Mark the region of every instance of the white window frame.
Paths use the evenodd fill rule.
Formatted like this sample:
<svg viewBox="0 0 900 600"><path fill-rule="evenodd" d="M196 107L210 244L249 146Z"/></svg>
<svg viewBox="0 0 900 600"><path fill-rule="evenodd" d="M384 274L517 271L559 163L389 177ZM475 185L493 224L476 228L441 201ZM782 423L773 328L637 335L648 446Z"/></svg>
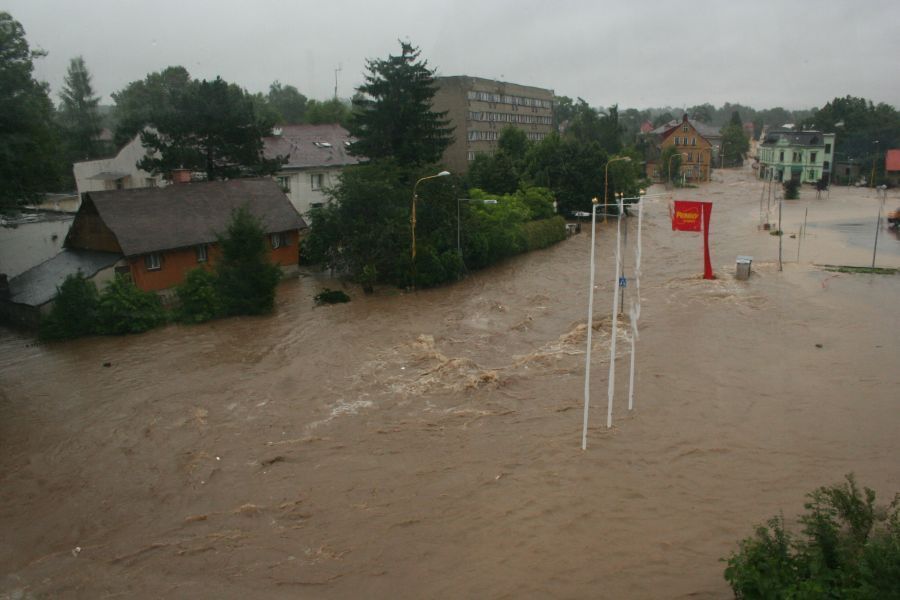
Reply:
<svg viewBox="0 0 900 600"><path fill-rule="evenodd" d="M145 269L148 271L152 271L161 270L161 254L157 252L152 252L145 255L144 259Z"/></svg>
<svg viewBox="0 0 900 600"><path fill-rule="evenodd" d="M310 173L311 189L314 191L319 191L324 188L325 174L323 173Z"/></svg>
<svg viewBox="0 0 900 600"><path fill-rule="evenodd" d="M201 244L196 246L196 252L197 262L200 263L208 262L208 244Z"/></svg>

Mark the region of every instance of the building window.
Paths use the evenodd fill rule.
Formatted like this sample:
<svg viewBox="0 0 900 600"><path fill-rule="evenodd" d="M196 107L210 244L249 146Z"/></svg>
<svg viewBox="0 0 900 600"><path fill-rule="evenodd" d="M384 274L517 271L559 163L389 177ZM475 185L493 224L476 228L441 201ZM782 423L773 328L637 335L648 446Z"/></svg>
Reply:
<svg viewBox="0 0 900 600"><path fill-rule="evenodd" d="M318 202L314 202L316 203L311 203L310 206L311 209L319 209L323 207L324 203Z"/></svg>
<svg viewBox="0 0 900 600"><path fill-rule="evenodd" d="M808 179L810 180L814 180L816 179L814 170L809 170L808 175Z"/></svg>
<svg viewBox="0 0 900 600"><path fill-rule="evenodd" d="M200 263L207 262L208 258L208 244L201 244L196 247L196 252L197 262Z"/></svg>
<svg viewBox="0 0 900 600"><path fill-rule="evenodd" d="M144 258L146 270L150 271L155 270L161 270L161 257L160 253L154 253L146 254Z"/></svg>
<svg viewBox="0 0 900 600"><path fill-rule="evenodd" d="M156 178L145 178L145 187L148 188L154 188L158 187L158 182Z"/></svg>
<svg viewBox="0 0 900 600"><path fill-rule="evenodd" d="M810 157L810 161L811 163L815 163L817 158L817 152L811 152Z"/></svg>
<svg viewBox="0 0 900 600"><path fill-rule="evenodd" d="M678 136L677 135L674 139L674 144L677 145L675 146L680 145L680 137Z"/></svg>
<svg viewBox="0 0 900 600"><path fill-rule="evenodd" d="M784 162L784 151L780 151L779 162Z"/></svg>
<svg viewBox="0 0 900 600"><path fill-rule="evenodd" d="M824 171L829 171L830 169L830 162L828 161L824 161L823 163L823 167Z"/></svg>
<svg viewBox="0 0 900 600"><path fill-rule="evenodd" d="M276 249L289 246L289 239L287 233L279 233L271 234L270 238L272 249Z"/></svg>
<svg viewBox="0 0 900 600"><path fill-rule="evenodd" d="M689 130L689 128L687 124L685 123L682 128L683 133L684 132L688 132Z"/></svg>
<svg viewBox="0 0 900 600"><path fill-rule="evenodd" d="M290 193L291 189L290 188L290 176L279 176L275 178L278 184L284 193Z"/></svg>
<svg viewBox="0 0 900 600"><path fill-rule="evenodd" d="M696 139L697 138L693 137L691 143L692 146L696 146Z"/></svg>
<svg viewBox="0 0 900 600"><path fill-rule="evenodd" d="M826 155L831 153L831 144L825 144L825 149L824 151Z"/></svg>
<svg viewBox="0 0 900 600"><path fill-rule="evenodd" d="M310 173L311 187L312 190L322 190L324 187L324 177L325 177L323 173L315 173L311 174Z"/></svg>
<svg viewBox="0 0 900 600"><path fill-rule="evenodd" d="M793 155L792 162L797 163L802 163L802 152L793 152Z"/></svg>
<svg viewBox="0 0 900 600"><path fill-rule="evenodd" d="M688 153L687 162L692 162L693 160L693 153L691 152Z"/></svg>

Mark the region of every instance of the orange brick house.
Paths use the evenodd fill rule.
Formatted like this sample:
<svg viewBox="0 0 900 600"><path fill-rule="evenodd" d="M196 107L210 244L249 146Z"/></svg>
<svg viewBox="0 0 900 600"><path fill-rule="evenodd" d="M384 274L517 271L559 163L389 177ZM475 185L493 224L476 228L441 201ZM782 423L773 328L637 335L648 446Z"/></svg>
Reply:
<svg viewBox="0 0 900 600"><path fill-rule="evenodd" d="M114 271L129 275L137 287L145 291L161 291L178 285L193 268L212 268L219 254L216 237L226 231L233 211L245 205L259 221L265 231L270 260L287 271L296 270L299 260L299 233L308 226L272 178L257 178L193 183L179 183L165 187L86 192L64 244L65 248L113 253L120 256Z"/></svg>
<svg viewBox="0 0 900 600"><path fill-rule="evenodd" d="M659 157L665 152L668 147L674 147L681 156L681 172L688 181L704 181L708 179L713 156L717 153L718 149L710 138L721 139L717 132L710 132L710 127L703 125L692 120L685 114L681 121L673 120L651 132L657 136L654 151L655 158L648 159L646 163L647 176L658 180L666 169L664 165L659 164Z"/></svg>

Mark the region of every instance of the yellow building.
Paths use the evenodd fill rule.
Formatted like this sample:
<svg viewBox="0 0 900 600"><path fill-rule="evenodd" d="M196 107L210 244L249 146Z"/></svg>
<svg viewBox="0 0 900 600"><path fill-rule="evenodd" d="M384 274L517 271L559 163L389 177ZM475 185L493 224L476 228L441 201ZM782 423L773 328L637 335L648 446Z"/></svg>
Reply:
<svg viewBox="0 0 900 600"><path fill-rule="evenodd" d="M718 150L709 138L708 128L694 122L685 115L681 121L672 121L658 128L651 133L657 134L656 143L658 150L657 157L661 156L670 147L674 147L681 156L681 170L675 175L684 176L687 181L704 181L708 179L711 163ZM659 158L647 161L647 176L656 179L660 179L665 171L667 166L659 164Z"/></svg>

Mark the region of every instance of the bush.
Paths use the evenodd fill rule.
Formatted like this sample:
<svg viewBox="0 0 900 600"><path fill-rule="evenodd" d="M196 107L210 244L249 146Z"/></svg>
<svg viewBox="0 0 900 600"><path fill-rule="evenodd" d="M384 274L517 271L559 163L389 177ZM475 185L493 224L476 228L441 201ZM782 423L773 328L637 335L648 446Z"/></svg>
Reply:
<svg viewBox="0 0 900 600"><path fill-rule="evenodd" d="M799 197L800 181L793 179L789 179L783 183L784 195L784 199L798 199Z"/></svg>
<svg viewBox="0 0 900 600"><path fill-rule="evenodd" d="M98 316L99 296L95 283L85 278L80 271L76 274L67 276L62 285L58 287L58 294L52 308L51 312L40 321L39 336L43 339L68 339L96 333Z"/></svg>
<svg viewBox="0 0 900 600"><path fill-rule="evenodd" d="M344 292L340 290L332 290L328 288L324 288L321 292L314 297L314 300L317 305L343 303L350 302L349 296Z"/></svg>
<svg viewBox="0 0 900 600"><path fill-rule="evenodd" d="M217 289L225 314L232 315L257 315L273 311L277 285L281 277L281 269L269 261L264 229L245 206L232 213L232 218L225 235L218 240L222 251L222 257L217 266Z"/></svg>
<svg viewBox="0 0 900 600"><path fill-rule="evenodd" d="M118 273L114 280L107 285L100 296L99 309L98 332L106 334L120 334L139 333L149 330L166 322L166 313L159 296L151 292L144 292L138 289L130 279Z"/></svg>
<svg viewBox="0 0 900 600"><path fill-rule="evenodd" d="M565 239L566 235L565 221L560 215L552 218L529 222L525 223L521 226L528 250L535 250L545 248Z"/></svg>
<svg viewBox="0 0 900 600"><path fill-rule="evenodd" d="M188 323L201 323L222 315L222 303L216 288L216 276L203 268L196 268L188 273L184 282L176 287L176 293L180 303L177 313L177 320Z"/></svg>
<svg viewBox="0 0 900 600"><path fill-rule="evenodd" d="M738 599L769 598L900 598L900 495L884 510L875 506L875 492L869 488L859 489L852 475L847 475L845 484L822 487L809 494L805 514L800 519L803 537L795 537L785 530L783 518L773 518L764 526L758 527L754 536L740 542L740 550L729 557L725 577Z"/></svg>

